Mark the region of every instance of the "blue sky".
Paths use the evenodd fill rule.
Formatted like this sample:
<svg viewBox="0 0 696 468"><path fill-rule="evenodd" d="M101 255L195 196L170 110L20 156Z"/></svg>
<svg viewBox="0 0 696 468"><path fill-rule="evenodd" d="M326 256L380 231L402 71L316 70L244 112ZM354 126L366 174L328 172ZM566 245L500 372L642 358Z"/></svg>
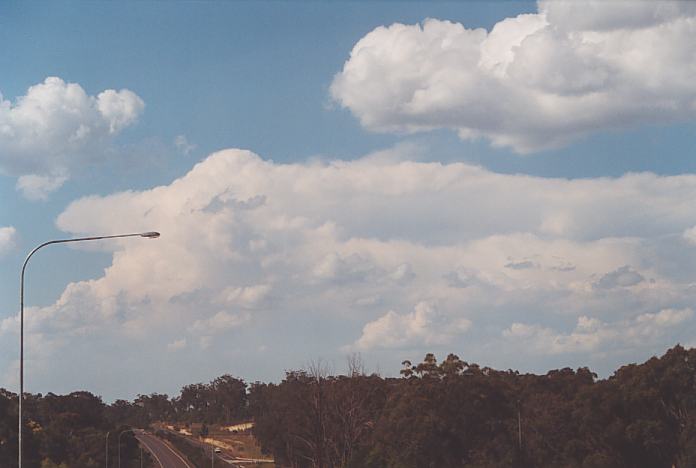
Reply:
<svg viewBox="0 0 696 468"><path fill-rule="evenodd" d="M87 194L107 194L114 191L144 188L171 181L212 151L230 147L247 148L276 161L304 160L315 155L351 159L394 144L400 138L363 131L350 113L333 106L327 92L334 74L339 71L355 41L378 25L397 21L417 22L427 17L470 18L477 26L490 27L499 17L533 9L533 3L513 2L461 5L444 2L433 5L381 2L371 6L365 3L277 2L178 2L174 6L155 2L41 2L30 5L10 1L2 6L0 38L5 52L0 57L0 69L6 70L0 91L7 100L24 95L28 87L54 75L79 84L91 95L108 88L136 90L148 106L137 124L120 136L118 143L134 147L131 151L158 162L133 169L115 163L118 176L102 169L78 170L79 184L69 184L43 204L29 203L14 194L15 178L0 179L3 202L0 215L21 229L25 248L60 232L53 227L55 216L74 198ZM190 155L181 156L172 145L177 135L185 135L196 147ZM63 288L63 284L42 282L50 289L43 302L52 300ZM5 281L2 297L13 298L14 285ZM449 142L448 147L455 155L461 153L461 141ZM11 300L3 303L3 310L12 306ZM64 262L47 262L47 268ZM70 279L83 277L78 270Z"/></svg>
<svg viewBox="0 0 696 468"><path fill-rule="evenodd" d="M47 238L158 228L164 236L159 241L44 250L31 262L27 303L33 307L28 388L33 391L91 389L110 399L154 391L175 392L181 385L229 372L248 379L278 380L286 370L323 357L341 372L346 353L361 352L369 367L393 375L402 359L418 359L428 351L451 352L483 364L537 371L560 366L592 365L605 375L619 364L641 360L689 337L695 270L691 265L696 215L687 201L694 190L696 91L688 82L696 54L688 38L694 26L694 9L681 3L602 6L590 1L552 4L523 2L5 2L0 8L0 91L6 109L0 108L0 150L0 248L1 386L14 387L18 269L26 252ZM47 126L25 125L31 96L39 109L60 104L42 116ZM635 45L657 31L664 31L652 49ZM85 96L68 112L71 84ZM89 133L61 147L81 124Z"/></svg>

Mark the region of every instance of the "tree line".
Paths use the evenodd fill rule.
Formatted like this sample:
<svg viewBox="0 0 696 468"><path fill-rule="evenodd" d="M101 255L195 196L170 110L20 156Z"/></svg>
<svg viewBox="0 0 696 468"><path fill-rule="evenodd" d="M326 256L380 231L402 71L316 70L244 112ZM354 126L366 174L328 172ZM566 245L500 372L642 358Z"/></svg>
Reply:
<svg viewBox="0 0 696 468"><path fill-rule="evenodd" d="M29 468L100 468L105 466L107 440L109 447L109 467L117 466L118 445L121 445L121 466L125 468L140 467L140 452L137 441L128 428L146 428L154 421L201 422L216 424L247 418L247 384L242 380L224 374L208 384L195 384L184 386L179 396L172 398L165 394L154 393L147 395L140 395L132 401L117 400L111 404L105 404L101 398L85 391L74 392L66 395L24 393L24 465ZM17 467L17 443L18 395L0 388L0 468ZM155 466L145 453L143 467Z"/></svg>
<svg viewBox="0 0 696 468"><path fill-rule="evenodd" d="M660 358L653 358L643 364L624 366L607 379L600 379L587 368L553 370L544 375L524 374L512 370L502 371L467 362L452 353L439 363L434 355L428 354L421 363L404 362L401 378L384 378L354 370L347 375L330 376L318 365L302 371L289 372L280 384L255 383L250 386L248 409L255 421L254 433L264 449L272 453L278 465L297 468L380 467L477 467L658 468L696 466L696 350L676 346Z"/></svg>
<svg viewBox="0 0 696 468"><path fill-rule="evenodd" d="M696 350L676 346L660 357L622 367L607 379L600 379L587 368L554 370L542 375L497 370L467 362L452 353L440 362L430 353L419 363L404 361L400 378L388 378L365 372L358 358L352 358L346 375L332 375L319 363L287 373L280 383L247 382L227 374L206 383L186 385L175 398L162 394L139 395L134 401L118 400L109 405L87 391L64 395L26 395L25 455L28 467L104 467L105 435L111 430L110 450L115 464L117 433L129 427L146 427L153 422L226 424L253 419L253 433L265 451L274 457L278 467L304 468L399 467L484 467L651 468L696 466ZM17 395L0 389L0 467L16 466L16 431ZM137 442L129 432L122 436L122 466L139 467Z"/></svg>
<svg viewBox="0 0 696 468"><path fill-rule="evenodd" d="M65 395L25 393L24 406L23 450L23 465L30 468L96 468L105 466L107 441L110 458L109 467L116 467L119 444L122 467L133 468L140 467L140 453L137 441L131 432L126 432L130 427L122 422L112 419L109 406L104 404L100 398L88 392L79 391ZM0 388L0 467L17 467L18 442L17 437L17 394ZM143 452L143 467L155 467L149 455Z"/></svg>

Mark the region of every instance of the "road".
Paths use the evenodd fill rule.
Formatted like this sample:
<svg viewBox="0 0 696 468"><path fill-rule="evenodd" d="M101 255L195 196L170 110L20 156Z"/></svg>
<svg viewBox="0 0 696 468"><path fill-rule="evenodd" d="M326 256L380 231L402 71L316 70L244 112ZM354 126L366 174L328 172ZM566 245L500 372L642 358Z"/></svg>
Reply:
<svg viewBox="0 0 696 468"><path fill-rule="evenodd" d="M160 468L195 468L187 460L168 444L156 437L143 432L138 432L135 436L151 454Z"/></svg>
<svg viewBox="0 0 696 468"><path fill-rule="evenodd" d="M193 438L182 436L183 435L164 429L169 433L181 438L181 440L185 441L190 444L198 447L203 450L207 457L214 458L216 462L212 462L210 465L217 466L213 464L216 463L222 462L222 466L226 466L231 465L235 467L239 466L233 463L237 460L227 457L222 454L213 452L213 447L208 444L199 441Z"/></svg>
<svg viewBox="0 0 696 468"><path fill-rule="evenodd" d="M203 450L207 457L214 457L215 461L213 466L233 467L237 468L248 465L255 465L259 463L274 463L273 459L258 459L237 457L230 453L228 453L224 450L220 453L214 454L210 452L214 449L211 445L204 443L197 439L189 436L182 435L182 434L171 430L164 426L161 425L156 427L175 436L181 438L181 440L200 448Z"/></svg>

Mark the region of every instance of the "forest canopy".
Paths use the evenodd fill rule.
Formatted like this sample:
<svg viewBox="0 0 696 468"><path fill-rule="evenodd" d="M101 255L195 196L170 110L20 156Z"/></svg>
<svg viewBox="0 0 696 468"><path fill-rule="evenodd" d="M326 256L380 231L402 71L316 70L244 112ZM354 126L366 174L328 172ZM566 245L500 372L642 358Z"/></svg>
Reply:
<svg viewBox="0 0 696 468"><path fill-rule="evenodd" d="M434 354L427 354L419 364L404 360L400 378L388 378L365 372L359 358L352 357L346 375L331 375L319 362L303 370L289 371L280 383L250 383L226 374L208 383L185 385L176 397L156 393L106 404L99 397L84 391L63 395L27 394L25 427L27 466L103 467L106 432L116 433L130 427L146 428L154 422L219 424L253 420L253 433L263 449L274 457L278 466L323 468L354 467L673 467L696 466L696 350L675 346L660 357L622 367L607 379L600 379L588 368L552 370L543 375L523 374L513 370L497 370L465 361L452 353L439 362ZM17 395L0 389L0 466L16 466L16 442ZM121 439L125 466L137 462L137 442L128 434ZM110 446L115 452L117 441L112 436Z"/></svg>

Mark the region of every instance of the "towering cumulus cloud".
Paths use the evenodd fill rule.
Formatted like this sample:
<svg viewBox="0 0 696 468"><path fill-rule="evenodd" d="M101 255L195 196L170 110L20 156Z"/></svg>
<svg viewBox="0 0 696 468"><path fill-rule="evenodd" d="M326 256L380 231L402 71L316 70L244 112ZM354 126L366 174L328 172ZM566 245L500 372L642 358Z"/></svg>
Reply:
<svg viewBox="0 0 696 468"><path fill-rule="evenodd" d="M367 129L385 132L413 132L439 128L455 129L463 140L484 137L497 146L511 147L516 152L525 153L561 146L587 133L650 124L696 120L696 50L693 39L696 35L696 5L692 2L650 2L581 0L568 2L539 2L538 13L521 15L498 22L490 32L483 29L467 29L463 24L432 19L413 25L395 24L376 28L357 42L341 72L336 75L331 87L333 98L354 113Z"/></svg>
<svg viewBox="0 0 696 468"><path fill-rule="evenodd" d="M15 248L16 244L16 239L17 235L15 227L10 226L0 227L0 256L1 256Z"/></svg>
<svg viewBox="0 0 696 468"><path fill-rule="evenodd" d="M75 363L93 359L102 370L134 356L128 371L150 379L153 363L185 358L196 370L218 363L209 373L236 370L253 376L272 361L274 370L297 366L320 353L324 358L358 350L368 358L381 355L387 365L427 351L453 351L503 366L522 365L525 358L540 368L577 362L605 369L691 338L696 330L692 309L696 271L696 250L690 236L696 223L696 175L663 177L647 173L613 178L570 180L499 174L467 164L418 163L393 156L386 158L372 156L353 161L277 164L244 150L227 150L210 155L187 174L168 185L76 200L58 218L58 227L71 235L156 229L162 232L160 240L128 239L100 244L113 258L101 277L68 285L55 304L27 309L28 333L36 342L32 365L46 364L42 379L63 371L66 353L75 352ZM16 330L16 318L3 320L0 334ZM176 362L160 379L177 381ZM95 388L116 383L101 375ZM149 357L141 363L135 355Z"/></svg>
<svg viewBox="0 0 696 468"><path fill-rule="evenodd" d="M79 84L66 82L56 77L49 77L42 83L30 87L25 95L18 98L14 103L0 96L0 172L19 177L17 188L29 199L42 199L62 185L69 176L70 169L76 165L100 157L111 138L135 122L144 109L144 102L130 90L106 90L95 96L89 96Z"/></svg>

